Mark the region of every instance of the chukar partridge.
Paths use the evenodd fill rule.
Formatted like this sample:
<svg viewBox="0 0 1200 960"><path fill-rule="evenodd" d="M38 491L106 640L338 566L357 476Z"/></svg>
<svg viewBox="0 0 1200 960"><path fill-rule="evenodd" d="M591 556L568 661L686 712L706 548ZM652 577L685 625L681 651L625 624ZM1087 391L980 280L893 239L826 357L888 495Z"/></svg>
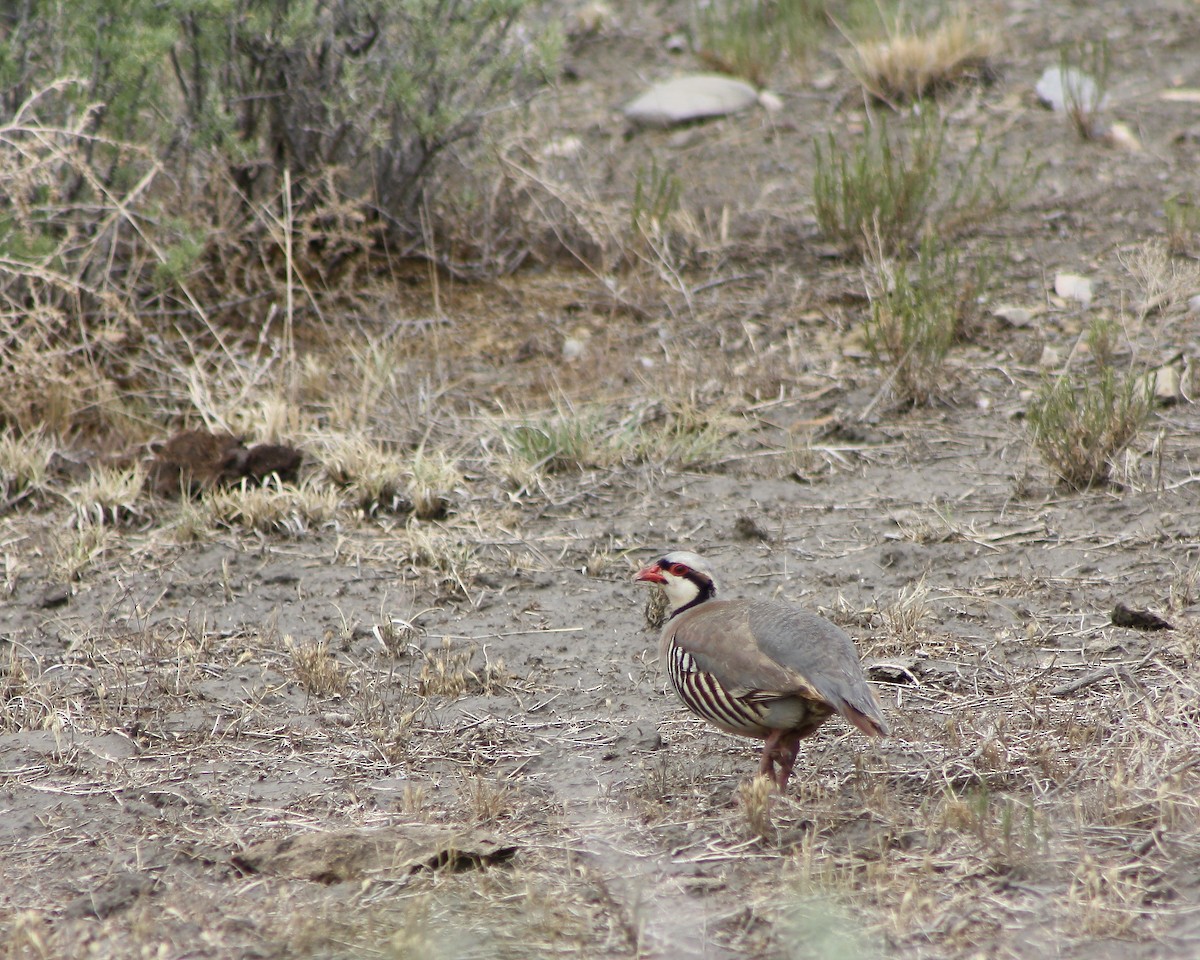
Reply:
<svg viewBox="0 0 1200 960"><path fill-rule="evenodd" d="M889 730L874 696L867 684L852 639L832 622L788 603L770 600L717 600L717 582L710 564L695 553L676 550L639 571L636 580L663 585L671 612L662 630L661 654L671 683L682 702L695 714L724 731L765 740L758 773L770 776L783 791L794 767L799 743L836 712L869 737L886 735Z"/></svg>

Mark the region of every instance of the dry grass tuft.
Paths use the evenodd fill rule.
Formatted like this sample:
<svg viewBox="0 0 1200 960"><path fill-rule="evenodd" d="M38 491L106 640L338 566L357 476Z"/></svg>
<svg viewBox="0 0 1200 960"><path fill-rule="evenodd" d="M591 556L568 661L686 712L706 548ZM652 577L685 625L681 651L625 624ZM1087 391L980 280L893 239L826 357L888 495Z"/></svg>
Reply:
<svg viewBox="0 0 1200 960"><path fill-rule="evenodd" d="M337 491L313 478L298 484L282 483L272 478L260 486L243 485L215 490L205 495L202 504L212 523L242 528L246 530L282 534L293 537L302 537L313 531L335 524L342 507Z"/></svg>
<svg viewBox="0 0 1200 960"><path fill-rule="evenodd" d="M1139 295L1136 306L1138 321L1143 322L1150 316L1172 316L1184 311L1190 299L1200 293L1200 264L1172 253L1169 241L1151 240L1140 245L1121 260L1136 285Z"/></svg>
<svg viewBox="0 0 1200 960"><path fill-rule="evenodd" d="M103 524L82 523L61 533L52 540L50 555L50 571L55 580L71 582L81 578L85 571L89 570L101 560L113 542L115 536L111 527Z"/></svg>
<svg viewBox="0 0 1200 960"><path fill-rule="evenodd" d="M1193 195L1187 194L1180 196L1170 197L1163 203L1166 232L1166 250L1173 257L1195 256L1200 238L1200 206Z"/></svg>
<svg viewBox="0 0 1200 960"><path fill-rule="evenodd" d="M444 638L439 648L426 652L419 676L418 691L422 696L442 696L452 698L460 696L474 683L478 682L478 676L468 667L476 651L474 647L456 648L449 639Z"/></svg>
<svg viewBox="0 0 1200 960"><path fill-rule="evenodd" d="M923 577L917 582L901 589L895 601L882 609L882 616L885 627L892 641L902 649L911 649L917 646L922 632L922 625L931 613L928 602L929 588Z"/></svg>
<svg viewBox="0 0 1200 960"><path fill-rule="evenodd" d="M396 452L384 450L381 445L364 436L337 434L321 438L321 458L326 476L334 483L347 490L355 504L370 516L379 513L409 513L413 506L404 491L406 475L400 456Z"/></svg>
<svg viewBox="0 0 1200 960"><path fill-rule="evenodd" d="M146 522L150 519L142 503L146 475L144 467L140 464L128 469L101 466L93 468L87 480L66 494L74 508L76 525L80 527L93 526L127 527Z"/></svg>
<svg viewBox="0 0 1200 960"><path fill-rule="evenodd" d="M24 657L18 653L18 648L14 645L9 647L7 662L0 674L0 705L4 705L6 714L9 709L9 705L25 695L29 689L30 677L25 665Z"/></svg>
<svg viewBox="0 0 1200 960"><path fill-rule="evenodd" d="M738 784L737 795L747 825L754 836L764 840L770 840L775 834L772 813L772 800L776 789L772 780L764 775L758 775L754 779Z"/></svg>
<svg viewBox="0 0 1200 960"><path fill-rule="evenodd" d="M284 636L284 645L291 655L296 676L304 690L310 694L319 697L342 696L348 691L349 679L343 667L333 655L326 641L320 641L300 643L290 636Z"/></svg>
<svg viewBox="0 0 1200 960"><path fill-rule="evenodd" d="M999 35L993 30L981 25L978 12L963 10L948 17L932 29L921 29L908 22L899 14L887 25L883 39L851 39L853 54L845 58L849 68L867 91L878 99L893 105L919 100L966 80L987 78L991 72L990 62L1000 48Z"/></svg>
<svg viewBox="0 0 1200 960"><path fill-rule="evenodd" d="M405 532L404 557L414 568L431 572L437 576L439 587L449 595L469 596L469 587L477 567L475 546L461 535L440 528L435 525L423 526L410 525Z"/></svg>
<svg viewBox="0 0 1200 960"><path fill-rule="evenodd" d="M48 482L48 464L56 448L44 429L38 428L21 433L9 427L0 431L0 515L24 502L36 503Z"/></svg>
<svg viewBox="0 0 1200 960"><path fill-rule="evenodd" d="M409 482L408 490L415 516L421 520L435 520L444 518L448 513L453 502L456 490L462 482L462 476L453 459L442 451L426 452L421 448L413 456L407 467Z"/></svg>
<svg viewBox="0 0 1200 960"><path fill-rule="evenodd" d="M502 820L511 817L515 810L513 791L506 785L486 776L470 776L463 779L461 791L472 822L482 825L493 825Z"/></svg>

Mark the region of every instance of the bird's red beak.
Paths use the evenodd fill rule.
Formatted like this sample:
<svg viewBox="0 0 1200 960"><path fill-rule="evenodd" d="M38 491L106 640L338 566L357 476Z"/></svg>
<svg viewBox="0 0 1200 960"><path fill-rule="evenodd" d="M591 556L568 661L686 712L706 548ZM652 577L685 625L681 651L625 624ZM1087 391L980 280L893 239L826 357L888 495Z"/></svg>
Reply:
<svg viewBox="0 0 1200 960"><path fill-rule="evenodd" d="M665 584L666 581L660 569L657 565L650 565L639 571L635 578L635 581L642 581L660 584Z"/></svg>

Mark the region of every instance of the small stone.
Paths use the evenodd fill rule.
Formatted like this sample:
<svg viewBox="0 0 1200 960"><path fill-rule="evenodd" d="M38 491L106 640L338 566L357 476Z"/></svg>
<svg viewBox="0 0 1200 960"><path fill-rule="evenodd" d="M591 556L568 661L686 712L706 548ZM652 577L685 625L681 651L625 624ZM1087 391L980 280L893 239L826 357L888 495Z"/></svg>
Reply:
<svg viewBox="0 0 1200 960"><path fill-rule="evenodd" d="M1029 326L1033 317L1033 312L1027 308L1006 304L997 306L992 312L994 316L1013 327L1023 328Z"/></svg>
<svg viewBox="0 0 1200 960"><path fill-rule="evenodd" d="M1135 153L1141 152L1143 148L1139 139L1128 125L1121 123L1114 123L1108 129L1104 135L1105 142L1112 146Z"/></svg>
<svg viewBox="0 0 1200 960"><path fill-rule="evenodd" d="M687 36L683 33L674 33L667 37L664 43L665 48L669 53L676 54L687 52L689 45Z"/></svg>
<svg viewBox="0 0 1200 960"><path fill-rule="evenodd" d="M54 584L47 587L43 592L38 605L43 609L53 609L67 604L71 596L70 586L66 584Z"/></svg>
<svg viewBox="0 0 1200 960"><path fill-rule="evenodd" d="M558 158L574 158L582 152L583 146L582 140L577 136L566 136L546 144L541 151L543 158L551 159Z"/></svg>
<svg viewBox="0 0 1200 960"><path fill-rule="evenodd" d="M759 105L772 114L782 109L783 105L783 101L778 95L771 91L764 90L759 93L758 98Z"/></svg>
<svg viewBox="0 0 1200 960"><path fill-rule="evenodd" d="M1188 310L1190 314L1200 315L1200 294L1191 296L1188 300Z"/></svg>
<svg viewBox="0 0 1200 960"><path fill-rule="evenodd" d="M1090 280L1082 276L1068 273L1058 273L1055 278L1055 293L1060 297L1066 300L1074 300L1085 307L1089 306L1092 300L1092 284Z"/></svg>
<svg viewBox="0 0 1200 960"><path fill-rule="evenodd" d="M1076 68L1054 66L1046 69L1038 81L1035 89L1041 102L1056 112L1078 110L1093 116L1108 105L1108 97L1101 94L1097 83L1091 76Z"/></svg>
<svg viewBox="0 0 1200 960"><path fill-rule="evenodd" d="M563 344L562 353L564 360L571 362L579 359L584 353L586 349L586 344L584 340L574 337L566 339Z"/></svg>
<svg viewBox="0 0 1200 960"><path fill-rule="evenodd" d="M1172 366L1163 366L1151 372L1153 394L1156 400L1165 404L1173 404L1183 398L1181 371Z"/></svg>

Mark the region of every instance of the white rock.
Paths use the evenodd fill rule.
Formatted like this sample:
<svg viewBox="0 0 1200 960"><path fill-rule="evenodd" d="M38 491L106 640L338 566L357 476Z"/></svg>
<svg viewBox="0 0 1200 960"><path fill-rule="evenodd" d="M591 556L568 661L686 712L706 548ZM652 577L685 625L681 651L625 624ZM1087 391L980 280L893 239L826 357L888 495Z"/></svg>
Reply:
<svg viewBox="0 0 1200 960"><path fill-rule="evenodd" d="M1108 95L1102 95L1096 82L1091 76L1074 67L1053 66L1046 69L1036 84L1036 92L1042 102L1057 112L1079 110L1089 115L1095 115L1108 105Z"/></svg>
<svg viewBox="0 0 1200 960"><path fill-rule="evenodd" d="M1109 145L1132 152L1141 152L1143 148L1139 139L1133 131L1124 123L1114 123L1108 129L1105 135L1105 140Z"/></svg>
<svg viewBox="0 0 1200 960"><path fill-rule="evenodd" d="M577 360L582 356L586 348L586 342L578 338L573 337L565 339L562 349L563 359L569 362Z"/></svg>
<svg viewBox="0 0 1200 960"><path fill-rule="evenodd" d="M572 158L577 156L582 152L583 146L582 140L578 136L570 135L547 143L542 149L541 153L544 158Z"/></svg>
<svg viewBox="0 0 1200 960"><path fill-rule="evenodd" d="M758 98L759 104L766 110L771 113L775 113L782 109L783 105L783 101L778 95L771 91L764 90L759 93Z"/></svg>
<svg viewBox="0 0 1200 960"><path fill-rule="evenodd" d="M1192 295L1188 300L1188 309L1190 313L1200 315L1200 294Z"/></svg>
<svg viewBox="0 0 1200 960"><path fill-rule="evenodd" d="M1009 304L1003 304L997 306L992 312L994 316L1014 327L1026 327L1030 325L1034 313L1029 309Z"/></svg>
<svg viewBox="0 0 1200 960"><path fill-rule="evenodd" d="M1055 293L1061 298L1078 302L1085 307L1089 306L1092 300L1092 284L1089 279L1078 275L1066 273L1058 273L1055 278Z"/></svg>
<svg viewBox="0 0 1200 960"><path fill-rule="evenodd" d="M687 35L683 33L676 33L667 37L664 43L665 48L669 53L677 54L686 52L690 46Z"/></svg>
<svg viewBox="0 0 1200 960"><path fill-rule="evenodd" d="M706 74L694 74L680 77L655 85L624 107L624 115L633 122L650 126L668 126L693 120L724 115L744 109L758 102L758 94L751 85L725 76Z"/></svg>
<svg viewBox="0 0 1200 960"><path fill-rule="evenodd" d="M1163 366L1151 372L1154 399L1164 403L1174 403L1183 398L1181 371L1172 366Z"/></svg>

